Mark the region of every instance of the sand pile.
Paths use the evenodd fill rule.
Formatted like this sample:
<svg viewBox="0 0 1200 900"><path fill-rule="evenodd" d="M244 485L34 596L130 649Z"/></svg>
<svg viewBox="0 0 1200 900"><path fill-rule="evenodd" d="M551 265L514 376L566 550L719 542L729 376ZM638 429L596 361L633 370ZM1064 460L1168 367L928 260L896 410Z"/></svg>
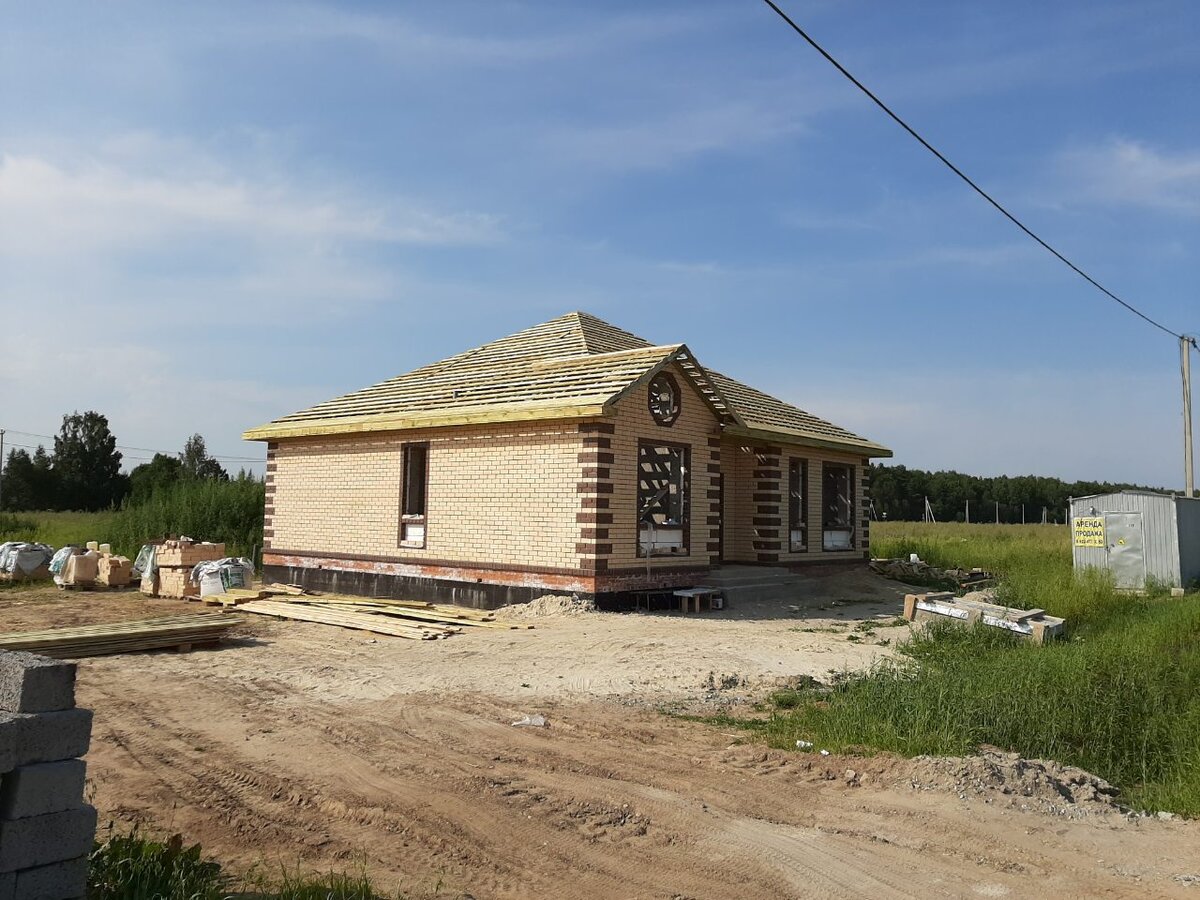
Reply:
<svg viewBox="0 0 1200 900"><path fill-rule="evenodd" d="M515 604L499 608L494 612L499 619L521 619L551 617L576 616L596 613L597 609L593 600L564 595L546 595L527 603Z"/></svg>

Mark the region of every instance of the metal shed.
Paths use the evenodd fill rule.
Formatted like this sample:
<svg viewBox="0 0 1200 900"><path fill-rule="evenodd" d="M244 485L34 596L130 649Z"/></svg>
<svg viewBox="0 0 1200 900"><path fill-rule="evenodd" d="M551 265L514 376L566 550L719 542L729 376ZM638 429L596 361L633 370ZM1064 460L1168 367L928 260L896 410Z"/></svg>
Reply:
<svg viewBox="0 0 1200 900"><path fill-rule="evenodd" d="M1123 491L1071 499L1071 519L1074 565L1077 571L1088 566L1111 570L1117 588L1144 589L1148 578L1176 589L1200 580L1200 500L1169 494L1138 491Z"/></svg>

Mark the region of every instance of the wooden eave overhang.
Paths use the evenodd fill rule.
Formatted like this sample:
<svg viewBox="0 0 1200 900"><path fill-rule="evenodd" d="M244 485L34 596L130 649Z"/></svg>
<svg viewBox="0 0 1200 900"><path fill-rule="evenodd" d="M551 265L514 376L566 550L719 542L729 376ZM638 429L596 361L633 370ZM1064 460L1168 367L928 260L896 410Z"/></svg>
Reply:
<svg viewBox="0 0 1200 900"><path fill-rule="evenodd" d="M797 431L769 429L732 425L723 430L722 435L732 438L743 438L747 440L832 450L869 458L890 458L894 455L891 450L873 442L841 440Z"/></svg>

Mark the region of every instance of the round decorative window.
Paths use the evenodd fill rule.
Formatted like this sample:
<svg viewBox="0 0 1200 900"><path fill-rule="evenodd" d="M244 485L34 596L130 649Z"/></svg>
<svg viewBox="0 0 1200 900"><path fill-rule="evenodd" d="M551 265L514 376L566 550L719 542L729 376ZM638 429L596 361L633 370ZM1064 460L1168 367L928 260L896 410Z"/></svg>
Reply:
<svg viewBox="0 0 1200 900"><path fill-rule="evenodd" d="M675 422L680 413L680 394L678 385L673 376L667 373L660 373L650 382L648 397L649 410L654 420L660 425L669 426Z"/></svg>

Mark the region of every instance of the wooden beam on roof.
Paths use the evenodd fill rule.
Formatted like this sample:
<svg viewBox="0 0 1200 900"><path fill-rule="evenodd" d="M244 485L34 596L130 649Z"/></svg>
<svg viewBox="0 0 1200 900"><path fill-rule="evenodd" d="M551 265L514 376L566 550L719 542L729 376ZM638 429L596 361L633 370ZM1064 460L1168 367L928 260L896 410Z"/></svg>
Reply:
<svg viewBox="0 0 1200 900"><path fill-rule="evenodd" d="M426 416L412 414L404 416L387 415L338 419L334 418L292 423L273 423L243 432L243 439L260 441L319 436L356 434L481 424L603 417L607 414L604 404L537 407L532 406L465 411L452 413L441 412Z"/></svg>
<svg viewBox="0 0 1200 900"><path fill-rule="evenodd" d="M841 441L797 432L735 426L727 426L722 433L723 437L735 438L739 437L767 442L835 450L854 455L870 458L890 458L894 455L891 450L875 443L866 441L861 442Z"/></svg>

